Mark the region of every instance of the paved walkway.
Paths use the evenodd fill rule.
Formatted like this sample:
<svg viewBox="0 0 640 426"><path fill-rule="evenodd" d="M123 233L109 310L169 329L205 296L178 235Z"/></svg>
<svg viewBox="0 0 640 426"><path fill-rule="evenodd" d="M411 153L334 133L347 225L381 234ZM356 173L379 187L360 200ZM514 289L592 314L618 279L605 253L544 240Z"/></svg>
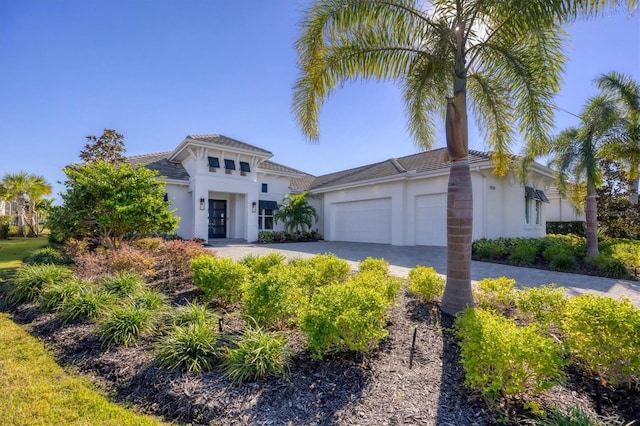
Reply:
<svg viewBox="0 0 640 426"><path fill-rule="evenodd" d="M432 266L441 274L446 274L446 248L426 246L402 247L380 244L375 244L319 241L312 243L256 244L235 243L215 245L211 248L221 257L226 257L238 260L249 254L262 255L272 252L279 252L290 258L301 258L310 257L316 254L329 252L348 261L353 269L357 269L357 262L369 257L386 259L390 264L390 272L397 276L406 277L409 270L417 265ZM629 298L635 306L640 307L640 282L605 278L519 267L507 265L472 261L472 281L476 282L484 278L504 276L515 279L518 286L523 287L552 283L566 288L568 294L574 295L592 292L618 298L625 296Z"/></svg>

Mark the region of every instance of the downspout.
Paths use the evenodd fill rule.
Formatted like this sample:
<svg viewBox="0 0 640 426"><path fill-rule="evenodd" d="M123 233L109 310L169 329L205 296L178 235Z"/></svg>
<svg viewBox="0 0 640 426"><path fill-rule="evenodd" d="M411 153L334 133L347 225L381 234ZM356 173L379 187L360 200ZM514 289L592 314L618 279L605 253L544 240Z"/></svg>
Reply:
<svg viewBox="0 0 640 426"><path fill-rule="evenodd" d="M480 167L477 165L475 171L483 178L482 185L482 205L483 203L482 210L483 214L482 225L482 237L487 238L487 220L488 214L487 191L487 176L480 172Z"/></svg>

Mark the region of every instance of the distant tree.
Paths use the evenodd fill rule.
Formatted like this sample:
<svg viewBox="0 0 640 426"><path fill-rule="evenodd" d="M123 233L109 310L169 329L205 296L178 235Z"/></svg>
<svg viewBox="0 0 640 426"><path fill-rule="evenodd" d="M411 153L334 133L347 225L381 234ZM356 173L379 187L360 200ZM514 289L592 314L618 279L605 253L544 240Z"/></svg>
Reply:
<svg viewBox="0 0 640 426"><path fill-rule="evenodd" d="M134 166L126 163L113 164L100 159L86 164L69 166L63 169L68 178L65 183L66 193L62 194L63 205L51 210L48 223L54 239L63 240L72 236L86 236L98 238L103 245L111 249L117 249L125 238L133 239L146 236L153 232L169 232L175 230L179 218L173 217L173 212L168 210L169 203L164 201L165 187L164 183L156 179L157 172L141 166Z"/></svg>
<svg viewBox="0 0 640 426"><path fill-rule="evenodd" d="M81 160L86 163L102 160L108 163L116 164L123 163L126 159L123 154L126 151L123 142L124 136L111 129L105 129L103 133L99 138L92 135L86 136L88 142L80 153Z"/></svg>
<svg viewBox="0 0 640 426"><path fill-rule="evenodd" d="M550 164L558 170L558 185L561 192L566 192L569 184L577 184L584 183L586 187L586 206L585 210L586 222L587 256L594 257L598 255L597 225L597 212L596 189L602 182L602 173L598 166L602 156L602 149L609 139L620 122L619 112L612 100L603 96L596 96L588 101L580 115L580 126L569 128L561 132L552 143L551 151L553 158Z"/></svg>
<svg viewBox="0 0 640 426"><path fill-rule="evenodd" d="M34 236L39 233L37 225L34 228L34 222L37 218L38 212L37 207L37 203L42 200L43 196L51 194L51 187L42 176L30 174L22 171L14 174L6 174L0 182L0 196L4 201L16 202L17 206L17 235L25 235L25 229L29 227L29 236Z"/></svg>
<svg viewBox="0 0 640 426"><path fill-rule="evenodd" d="M640 206L631 202L628 195L630 188L628 182L628 175L625 170L619 163L608 160L601 160L599 166L603 177L601 186L596 189L597 201L597 217L599 229L608 237L617 238L631 238L635 239L640 238Z"/></svg>
<svg viewBox="0 0 640 426"><path fill-rule="evenodd" d="M37 175L28 175L29 184L27 192L28 200L26 216L26 224L28 228L28 236L38 236L41 232L40 220L45 213L46 207L51 200L44 199L44 197L51 194L52 188L50 184L46 181L44 177Z"/></svg>
<svg viewBox="0 0 640 426"><path fill-rule="evenodd" d="M606 154L609 158L616 159L626 166L626 171L629 188L628 193L629 200L633 204L638 204L638 188L640 180L640 83L633 80L631 76L619 73L614 71L600 76L596 81L598 87L617 101L623 120L623 128L618 138L613 139L606 150Z"/></svg>
<svg viewBox="0 0 640 426"><path fill-rule="evenodd" d="M308 194L306 191L299 194L289 194L285 196L279 208L274 215L276 222L283 221L286 230L291 233L310 230L314 223L318 221L318 216L315 208L308 203L307 198Z"/></svg>

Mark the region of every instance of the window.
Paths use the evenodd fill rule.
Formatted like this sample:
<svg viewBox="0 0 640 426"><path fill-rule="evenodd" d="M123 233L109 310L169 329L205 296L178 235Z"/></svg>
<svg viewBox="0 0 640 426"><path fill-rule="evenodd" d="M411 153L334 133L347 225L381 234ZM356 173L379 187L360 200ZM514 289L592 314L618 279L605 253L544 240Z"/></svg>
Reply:
<svg viewBox="0 0 640 426"><path fill-rule="evenodd" d="M225 166L225 173L228 174L232 174L232 170L234 170L236 169L235 165L235 161L230 159L226 159L224 160Z"/></svg>
<svg viewBox="0 0 640 426"><path fill-rule="evenodd" d="M525 224L527 225L531 224L531 213L532 202L534 202L535 214L535 225L542 225L542 203L550 203L546 195L542 190L538 190L528 186L525 186Z"/></svg>
<svg viewBox="0 0 640 426"><path fill-rule="evenodd" d="M246 172L246 173L250 172L250 166L248 162L240 161L240 169L242 172Z"/></svg>
<svg viewBox="0 0 640 426"><path fill-rule="evenodd" d="M208 161L209 169L210 172L216 172L216 169L220 168L220 165L218 157L208 157Z"/></svg>
<svg viewBox="0 0 640 426"><path fill-rule="evenodd" d="M531 207L531 200L529 197L525 197L525 224L528 225L530 224L530 220L531 212L530 213Z"/></svg>
<svg viewBox="0 0 640 426"><path fill-rule="evenodd" d="M535 206L536 222L535 220L536 225L541 225L541 216L542 202L538 200L536 200L535 202Z"/></svg>
<svg viewBox="0 0 640 426"><path fill-rule="evenodd" d="M261 192L263 193L267 193L268 191L268 184L266 183L262 183L261 187L262 185Z"/></svg>
<svg viewBox="0 0 640 426"><path fill-rule="evenodd" d="M258 226L259 230L274 230L274 216L273 218L274 210L272 209L263 209L259 209L258 222Z"/></svg>

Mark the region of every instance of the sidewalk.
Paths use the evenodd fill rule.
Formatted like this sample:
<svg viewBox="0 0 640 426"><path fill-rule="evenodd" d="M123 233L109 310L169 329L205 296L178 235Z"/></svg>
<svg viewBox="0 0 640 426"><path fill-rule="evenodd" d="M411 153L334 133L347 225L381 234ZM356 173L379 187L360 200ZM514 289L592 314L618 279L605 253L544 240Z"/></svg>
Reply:
<svg viewBox="0 0 640 426"><path fill-rule="evenodd" d="M446 271L446 248L429 246L402 247L380 244L333 242L321 241L310 243L260 244L237 244L215 245L210 248L219 256L239 260L248 255L263 255L273 252L280 252L288 258L301 258L310 257L316 254L329 252L348 261L353 269L357 269L357 263L367 257L384 258L390 263L390 272L397 276L406 277L409 270L417 265L430 266L435 268L437 272L444 275ZM591 292L608 296L618 299L623 296L629 298L636 307L640 308L640 281L621 280L520 267L476 261L472 261L472 279L474 283L481 279L505 276L516 280L517 286L523 287L554 283L565 288L568 294L575 295Z"/></svg>

